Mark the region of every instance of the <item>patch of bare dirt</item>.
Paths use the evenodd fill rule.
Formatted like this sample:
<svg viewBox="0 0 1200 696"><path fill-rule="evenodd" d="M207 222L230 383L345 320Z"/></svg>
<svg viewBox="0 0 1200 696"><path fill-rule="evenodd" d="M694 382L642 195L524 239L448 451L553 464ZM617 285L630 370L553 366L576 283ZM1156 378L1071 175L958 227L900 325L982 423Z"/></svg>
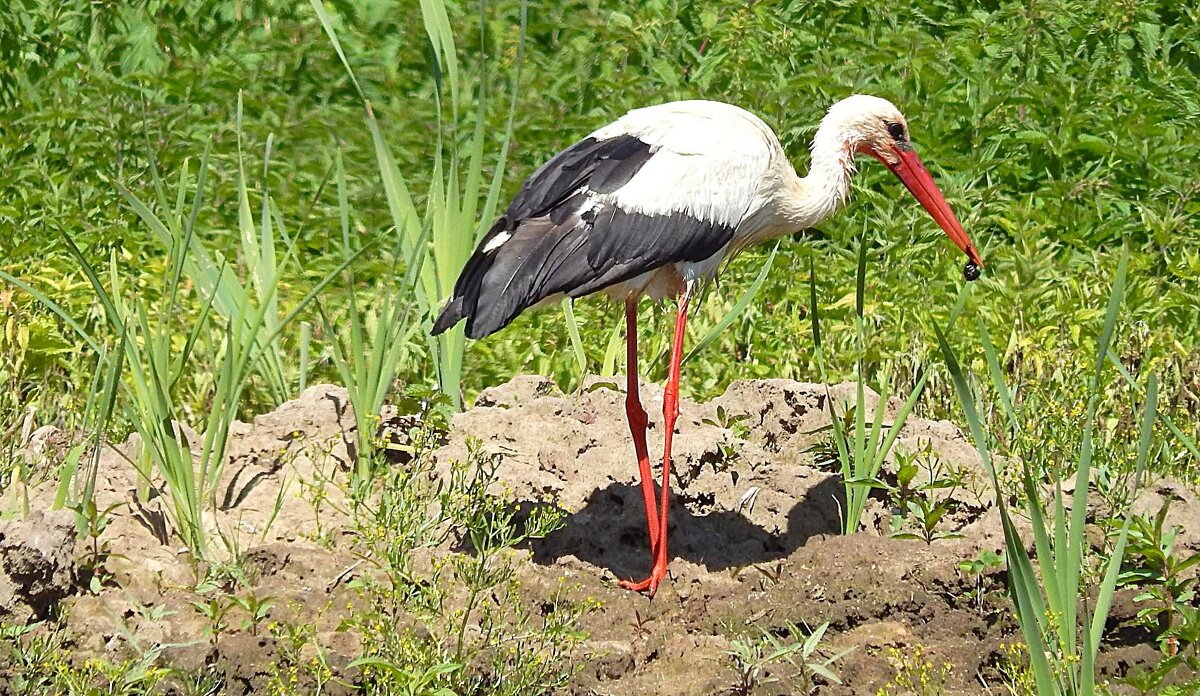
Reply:
<svg viewBox="0 0 1200 696"><path fill-rule="evenodd" d="M649 569L649 554L636 466L624 414L624 393L595 379L576 395L563 395L544 377L522 377L481 393L474 407L454 417L448 442L436 455L442 472L466 456L472 439L499 458L498 484L521 510L548 503L567 511L564 528L519 550L521 586L531 606L560 597L598 600L599 608L583 617L580 627L589 636L576 655L579 671L570 691L580 694L733 694L738 678L728 652L738 639L786 635L788 625L831 625L825 639L832 649L852 649L834 667L844 684L821 684L820 694L871 694L895 676L893 647L905 655L919 645L933 665L949 664L948 693L986 693L984 684L997 685L1001 642L1015 638L1016 629L998 574L966 575L958 563L1004 545L976 450L951 423L909 418L896 447L961 470L965 484L954 491L955 507L942 527L963 537L928 543L885 536L890 511L880 499L868 505L869 531L842 537L843 486L837 475L814 464L814 450L828 441L828 398L853 399L849 384L831 389L787 380L738 382L710 403L683 402L677 428L670 513L671 578L652 601L617 588L617 578L641 578ZM356 436L345 389L317 385L275 411L235 427L214 513L207 520L217 557L242 558L256 595L273 598L270 622L311 622L331 664L340 672L362 650L352 634L338 629L359 600L348 584L365 572L357 558L345 484ZM111 549L106 583L97 595L78 587L66 558L50 563L51 591L33 582L22 589L32 608L61 603L79 655L129 656L140 646L164 645L168 659L180 668L220 673L231 693L256 693L286 646L259 630L233 628L212 641L203 617L189 605L207 568L195 568L165 530L165 497L139 502L133 440L102 455L96 506L116 506L101 541ZM1177 499L1171 514L1194 515L1200 508L1191 491L1167 482L1149 490L1139 504L1151 509L1164 495ZM661 388L643 385L652 461L662 446ZM770 664L762 675L773 682L759 693L795 693L801 683L790 664ZM1105 667L1117 674L1156 655L1132 637ZM52 483L30 491L43 504L54 495ZM1109 625L1116 627L1136 609L1128 602ZM180 431L198 449L200 437L181 426ZM59 537L57 557L71 546ZM70 560L88 553L82 544Z"/></svg>
<svg viewBox="0 0 1200 696"><path fill-rule="evenodd" d="M25 519L0 520L0 620L10 624L22 625L32 621L49 618L60 601L72 593L77 577L76 559L74 551L75 528L72 514L64 511L45 512L38 510Z"/></svg>

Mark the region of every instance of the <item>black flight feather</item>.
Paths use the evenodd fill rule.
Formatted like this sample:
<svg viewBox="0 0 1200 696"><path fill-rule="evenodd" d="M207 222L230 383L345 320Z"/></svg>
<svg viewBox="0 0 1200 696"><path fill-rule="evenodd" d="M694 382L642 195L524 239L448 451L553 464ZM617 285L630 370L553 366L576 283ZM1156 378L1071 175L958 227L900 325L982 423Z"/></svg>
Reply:
<svg viewBox="0 0 1200 696"><path fill-rule="evenodd" d="M435 322L432 333L438 335L466 317L468 337L480 338L502 329L522 311L559 292L578 298L670 263L705 260L720 250L733 237L734 227L698 219L683 212L655 215L631 212L597 202L593 194L613 193L628 183L654 154L650 146L634 136L624 135L602 140L587 138L556 155L527 179L505 213L490 228L460 275L452 295ZM502 243L484 251L501 234L509 235Z"/></svg>

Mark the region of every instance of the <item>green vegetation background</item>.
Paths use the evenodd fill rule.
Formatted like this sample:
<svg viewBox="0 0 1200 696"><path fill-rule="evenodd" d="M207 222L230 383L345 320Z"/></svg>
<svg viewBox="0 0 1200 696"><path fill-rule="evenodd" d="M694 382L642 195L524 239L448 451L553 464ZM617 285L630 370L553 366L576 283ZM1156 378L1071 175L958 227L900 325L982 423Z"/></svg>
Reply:
<svg viewBox="0 0 1200 696"><path fill-rule="evenodd" d="M1127 365L1162 376L1165 412L1194 436L1200 408L1200 355L1197 351L1200 280L1200 8L1177 2L757 2L609 2L532 2L505 194L553 152L635 106L682 98L713 98L746 106L775 127L800 172L806 170L808 141L828 104L856 91L889 97L907 113L917 146L988 262L954 340L977 361L975 320L986 321L1015 387L1044 396L1046 437L1078 411L1119 247L1132 250L1129 291L1115 345ZM339 261L337 203L330 177L338 150L346 161L356 228L364 239L387 239L389 220L361 104L307 1L116 2L15 0L0 9L0 268L40 287L93 327L102 321L94 296L61 240L68 234L100 265L115 256L133 286L150 293L164 256L117 193L116 182L149 199L148 152L169 176L213 142L213 172L201 234L237 262L235 105L241 91L248 171L259 171L267 134L275 134L269 177L274 201L302 251L303 273L287 281L283 300L294 302ZM852 323L856 240L871 244L866 313L872 334L867 361L870 379L885 373L903 390L927 367L935 370L922 409L947 414L954 395L938 364L931 326L944 323L962 285L961 257L885 170L864 161L851 204L810 240L785 241L756 302L714 343L685 367L685 390L698 397L720 392L732 379L764 377L816 380L807 286L810 253L817 263L826 344L835 377L850 375L855 359ZM349 58L417 191L428 178L436 109L417 1L331 2ZM0 289L0 426L9 445L24 423L69 422L87 391L94 362L55 318L18 290ZM560 311L524 315L509 330L468 347L465 387L468 394L518 373L547 373L569 386L579 375ZM480 8L475 2L452 5L464 67L493 93L507 96L519 40L519 3L507 0ZM758 272L770 249L758 249L736 261L701 307L693 336L720 319ZM620 315L612 307L591 299L576 307L593 370L597 369ZM662 378L668 324L663 309L646 306L642 340L652 378ZM367 294L394 269L383 243L378 254L359 262L357 291ZM335 378L318 330L309 381ZM401 379L430 382L433 368L414 356ZM489 132L503 133L506 99L496 99ZM248 395L248 410L270 406L266 392ZM193 408L204 407L203 379L196 377ZM341 286L324 299L336 309Z"/></svg>

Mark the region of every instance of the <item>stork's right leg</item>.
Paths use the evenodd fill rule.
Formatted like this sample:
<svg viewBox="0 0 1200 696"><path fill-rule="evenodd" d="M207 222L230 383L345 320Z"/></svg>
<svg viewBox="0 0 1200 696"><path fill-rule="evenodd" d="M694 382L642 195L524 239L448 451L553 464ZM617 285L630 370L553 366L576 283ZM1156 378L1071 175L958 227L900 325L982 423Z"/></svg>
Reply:
<svg viewBox="0 0 1200 696"><path fill-rule="evenodd" d="M648 455L648 450L646 437L648 418L640 402L639 389L637 348L637 297L630 297L625 302L627 333L627 392L625 404L628 422L637 456L646 516L651 558L655 559L659 537L658 505Z"/></svg>

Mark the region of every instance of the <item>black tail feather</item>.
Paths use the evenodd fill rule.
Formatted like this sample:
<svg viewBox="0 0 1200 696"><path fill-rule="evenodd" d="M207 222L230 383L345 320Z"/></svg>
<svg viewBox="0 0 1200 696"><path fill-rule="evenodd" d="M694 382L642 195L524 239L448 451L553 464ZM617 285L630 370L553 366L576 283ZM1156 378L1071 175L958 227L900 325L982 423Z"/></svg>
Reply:
<svg viewBox="0 0 1200 696"><path fill-rule="evenodd" d="M440 335L466 317L464 310L462 297L452 297L444 306L434 323L430 334L434 336Z"/></svg>
<svg viewBox="0 0 1200 696"><path fill-rule="evenodd" d="M472 338L480 338L499 330L503 325L486 330L479 327L476 318L479 311L479 299L484 279L495 262L495 254L482 251L496 235L509 230L509 219L505 216L500 216L471 256L456 282L452 296L443 307L432 327L431 335L440 335L463 319L468 319L467 335Z"/></svg>

